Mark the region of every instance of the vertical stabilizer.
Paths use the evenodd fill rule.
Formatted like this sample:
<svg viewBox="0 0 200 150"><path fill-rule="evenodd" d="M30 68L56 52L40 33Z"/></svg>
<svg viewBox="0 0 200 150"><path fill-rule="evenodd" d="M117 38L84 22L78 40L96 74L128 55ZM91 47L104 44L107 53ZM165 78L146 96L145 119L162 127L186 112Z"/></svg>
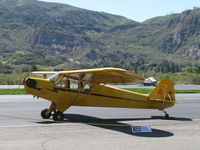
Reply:
<svg viewBox="0 0 200 150"><path fill-rule="evenodd" d="M166 101L170 101L175 102L175 96L174 85L173 81L167 78L166 78L162 80L161 80L154 90L150 93L149 98L149 100Z"/></svg>

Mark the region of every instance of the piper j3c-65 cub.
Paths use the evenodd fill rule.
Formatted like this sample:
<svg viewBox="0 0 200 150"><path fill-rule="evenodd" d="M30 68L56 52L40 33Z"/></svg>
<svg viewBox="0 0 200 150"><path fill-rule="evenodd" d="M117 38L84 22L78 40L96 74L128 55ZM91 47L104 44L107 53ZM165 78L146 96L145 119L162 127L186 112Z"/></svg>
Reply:
<svg viewBox="0 0 200 150"><path fill-rule="evenodd" d="M134 82L137 80L144 81L144 78L134 73L127 71L123 69L115 68L101 68L97 69L75 70L71 71L49 72L33 72L33 74L38 74L43 75L43 78L26 77L23 82L25 89L29 94L49 100L52 103L48 109L44 109L41 113L42 118L48 119L53 115L53 120L58 121L62 121L64 118L63 112L71 106L84 106L107 107L130 108L152 109L156 109L161 110L165 113L165 117L168 118L169 116L164 109L172 106L176 103L175 98L174 90L174 86L173 82L169 79L165 79L161 80L159 84L155 88L149 95L146 95L126 90L112 87L105 84L120 83L129 83ZM45 78L50 75L51 77Z"/></svg>

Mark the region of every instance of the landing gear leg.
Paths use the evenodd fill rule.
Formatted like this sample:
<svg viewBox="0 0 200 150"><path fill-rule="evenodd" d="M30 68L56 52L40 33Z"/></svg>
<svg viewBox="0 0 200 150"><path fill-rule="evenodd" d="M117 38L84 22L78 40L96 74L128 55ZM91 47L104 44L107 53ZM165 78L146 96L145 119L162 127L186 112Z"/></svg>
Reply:
<svg viewBox="0 0 200 150"><path fill-rule="evenodd" d="M169 118L169 114L164 110L159 110L161 111L165 114L165 118L168 119Z"/></svg>
<svg viewBox="0 0 200 150"><path fill-rule="evenodd" d="M51 117L53 109L54 111L56 107L56 106L53 102L50 107L47 109L42 110L41 113L41 117L44 119L49 119Z"/></svg>

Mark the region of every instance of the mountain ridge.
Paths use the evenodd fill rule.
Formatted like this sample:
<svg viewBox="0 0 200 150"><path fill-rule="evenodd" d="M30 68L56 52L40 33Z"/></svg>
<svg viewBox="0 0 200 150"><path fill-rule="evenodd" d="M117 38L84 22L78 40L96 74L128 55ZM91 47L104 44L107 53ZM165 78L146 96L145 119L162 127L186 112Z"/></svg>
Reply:
<svg viewBox="0 0 200 150"><path fill-rule="evenodd" d="M29 66L35 65L42 70L49 69L62 70L72 68L80 68L103 67L110 66L123 68L135 71L144 70L157 70L162 64L167 62L175 68L167 71L180 71L184 66L191 65L195 65L199 66L200 54L200 42L199 38L200 28L200 9L189 10L179 14L174 14L161 17L156 17L145 21L141 23L128 19L122 16L113 15L102 12L91 11L64 4L56 3L48 3L35 0L0 0L0 47L1 57L0 55L1 64L14 66L10 70L24 71ZM25 68L24 70L19 68Z"/></svg>

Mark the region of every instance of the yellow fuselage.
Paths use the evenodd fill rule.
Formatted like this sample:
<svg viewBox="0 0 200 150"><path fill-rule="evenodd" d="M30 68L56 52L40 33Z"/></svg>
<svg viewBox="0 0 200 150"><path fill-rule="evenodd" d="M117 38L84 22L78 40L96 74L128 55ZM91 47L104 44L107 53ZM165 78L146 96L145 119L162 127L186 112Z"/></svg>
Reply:
<svg viewBox="0 0 200 150"><path fill-rule="evenodd" d="M101 84L95 84L90 90L88 89L75 89L58 86L52 82L48 79L38 78L27 78L25 82L28 80L34 80L34 84L33 86L25 83L25 89L28 93L38 97L40 97L48 100L55 104L56 104L56 109L62 112L63 112L71 106L85 106L106 107L110 107L129 108L133 108L154 109L164 109L170 107L174 105L174 103L167 102L156 100L150 100L150 99L149 95L146 95L129 91L122 89L116 88L109 86Z"/></svg>

